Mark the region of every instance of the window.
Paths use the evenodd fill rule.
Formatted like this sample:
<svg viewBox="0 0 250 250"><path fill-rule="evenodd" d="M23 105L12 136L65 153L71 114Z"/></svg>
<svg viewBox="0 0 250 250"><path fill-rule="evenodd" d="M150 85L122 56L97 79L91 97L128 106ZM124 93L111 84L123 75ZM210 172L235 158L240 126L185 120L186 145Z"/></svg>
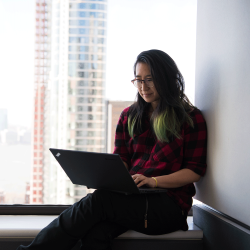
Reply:
<svg viewBox="0 0 250 250"><path fill-rule="evenodd" d="M70 59L68 60L78 60L85 61L89 59L89 55L87 54L69 54L68 58Z"/></svg>
<svg viewBox="0 0 250 250"><path fill-rule="evenodd" d="M69 39L69 43L75 43L88 44L89 42L89 38L87 37L71 37L70 35Z"/></svg>
<svg viewBox="0 0 250 250"><path fill-rule="evenodd" d="M97 12L80 11L70 11L69 13L69 17L83 17L92 18L90 17L95 18L104 18L102 19L106 18L106 14L105 13Z"/></svg>
<svg viewBox="0 0 250 250"><path fill-rule="evenodd" d="M91 22L88 20L69 20L69 26L81 26L90 27L90 26L92 27L93 26L93 22ZM106 22L105 21L95 20L94 22L94 26L97 27L104 27L106 26Z"/></svg>
<svg viewBox="0 0 250 250"><path fill-rule="evenodd" d="M102 123L98 123L94 122L95 123L89 122L85 123L81 122L77 122L76 124L76 128L80 129L81 127L81 129L84 128L90 128L103 129L103 125Z"/></svg>
<svg viewBox="0 0 250 250"><path fill-rule="evenodd" d="M124 65L128 53L126 48L132 47L134 51L141 51L141 41L126 39L135 32L135 23L141 27L147 24L151 31L153 39L149 38L142 40L145 48L157 47L170 53L170 55L181 54L180 58L188 58L188 64L194 61L193 54L192 36L195 32L195 20L189 18L188 7L195 12L196 6L187 4L178 7L178 12L172 16L174 1L170 6L162 2L162 8L156 8L157 4L151 5L145 2L144 11L131 17L127 14L131 8L139 9L137 0L133 1L132 7L125 3L116 6L119 15L111 25L107 25L107 6L109 1L70 1L68 6L62 7L59 0L45 6L37 5L37 11L29 6L18 0L16 7L21 13L25 13L35 22L28 27L24 19L16 19L11 1L3 1L11 17L3 21L14 28L12 32L3 33L2 37L8 37L4 46L6 50L0 57L3 75L3 85L0 89L0 128L1 126L1 108L8 108L8 120L7 126L8 134L0 129L0 167L0 175L4 181L0 182L0 189L5 191L5 202L11 204L23 203L29 201L38 204L43 201L42 197L49 189L46 185L51 184L51 197L57 192L67 192L67 190L57 190L56 182L57 166L55 162L50 162L51 156L47 149L53 145L65 145L68 149L98 151L105 143L106 112L105 100L109 95L105 96L105 87L110 94L110 88L114 93L112 99L120 99L129 96L132 101L136 95L134 87L130 83L133 72L132 65L136 57L130 59L129 65ZM27 39L18 47L13 46L7 41L16 41L16 36L21 29L25 35L34 32L35 40ZM187 90L193 81L187 78L186 74L194 71L182 62L177 62L185 78ZM1 169L6 169L17 191L17 196L13 198L9 193L7 183L8 177ZM107 36L109 36L109 49L107 59L110 67L106 67L106 46ZM74 188L70 187L69 192L73 197L81 194L82 190L77 193ZM13 74L13 62L9 58L11 54L16 55L14 64L18 66ZM192 23L192 29L186 29L184 23ZM3 162L5 156L14 153L16 157L10 157ZM145 36L145 32L138 30L138 36ZM178 40L178 49L173 51L173 46ZM121 85L112 79L119 79L122 74ZM122 20L126 22L126 27L120 26ZM150 20L144 19L147 12ZM114 11L109 11L108 15L114 15ZM95 136L103 139L95 141ZM129 68L121 73L120 69ZM77 201L73 198L67 202ZM4 146L7 139L10 143ZM63 12L68 8L68 14ZM182 40L184 35L188 40ZM121 48L117 54L117 47ZM10 162L6 167L5 162ZM171 16L171 22L167 22ZM75 140L86 140L84 142ZM50 175L50 179L45 178Z"/></svg>
<svg viewBox="0 0 250 250"><path fill-rule="evenodd" d="M79 112L86 111L91 112L91 111L95 112L99 112L103 111L103 107L101 106L77 106L77 111Z"/></svg>
<svg viewBox="0 0 250 250"><path fill-rule="evenodd" d="M94 98L88 97L90 98L84 97L80 97L78 98L77 99L77 103L97 103L101 104L104 100L101 98Z"/></svg>
<svg viewBox="0 0 250 250"><path fill-rule="evenodd" d="M89 29L79 28L69 28L69 34L84 34L85 35L89 34Z"/></svg>
<svg viewBox="0 0 250 250"><path fill-rule="evenodd" d="M101 95L103 94L103 90L97 89L78 89L77 94L80 95Z"/></svg>
<svg viewBox="0 0 250 250"><path fill-rule="evenodd" d="M98 140L84 139L86 140L81 139L77 139L76 141L76 145L101 145L103 144L103 140Z"/></svg>
<svg viewBox="0 0 250 250"><path fill-rule="evenodd" d="M69 50L70 52L73 51L88 52L89 50L89 46L69 46Z"/></svg>
<svg viewBox="0 0 250 250"><path fill-rule="evenodd" d="M76 136L79 137L104 137L105 135L103 131L76 131Z"/></svg>
<svg viewBox="0 0 250 250"><path fill-rule="evenodd" d="M78 77L83 78L87 78L88 76L88 72L78 72Z"/></svg>
<svg viewBox="0 0 250 250"><path fill-rule="evenodd" d="M78 120L100 120L101 122L102 118L102 115L98 115L94 114L96 115L90 114L78 114L77 119Z"/></svg>
<svg viewBox="0 0 250 250"><path fill-rule="evenodd" d="M77 84L78 82L78 86L88 86L88 81L78 81Z"/></svg>

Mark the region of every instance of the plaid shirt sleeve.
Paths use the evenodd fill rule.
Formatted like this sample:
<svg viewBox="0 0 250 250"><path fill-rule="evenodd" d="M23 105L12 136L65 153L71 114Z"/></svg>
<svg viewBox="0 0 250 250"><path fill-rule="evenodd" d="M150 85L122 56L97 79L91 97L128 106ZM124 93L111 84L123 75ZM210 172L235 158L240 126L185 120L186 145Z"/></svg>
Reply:
<svg viewBox="0 0 250 250"><path fill-rule="evenodd" d="M194 128L186 124L184 127L184 136L183 159L183 163L182 168L187 168L202 176L204 176L206 169L206 162L207 140L207 130L206 123L200 111L201 110L195 109L190 115L193 121Z"/></svg>
<svg viewBox="0 0 250 250"><path fill-rule="evenodd" d="M128 134L127 121L128 118L127 115L126 115L129 109L129 107L128 107L122 112L117 124L115 137L115 141L114 154L119 154L122 160L128 164L130 167L130 155L128 149L125 142L130 140L129 132Z"/></svg>

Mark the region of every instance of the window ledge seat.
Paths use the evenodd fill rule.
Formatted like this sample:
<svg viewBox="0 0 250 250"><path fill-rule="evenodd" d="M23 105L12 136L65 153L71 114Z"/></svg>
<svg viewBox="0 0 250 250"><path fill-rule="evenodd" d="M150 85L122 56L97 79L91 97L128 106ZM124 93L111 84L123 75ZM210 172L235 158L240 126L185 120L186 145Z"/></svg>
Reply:
<svg viewBox="0 0 250 250"><path fill-rule="evenodd" d="M180 230L169 234L152 236L146 235L130 230L121 235L114 240L112 244L112 249L115 250L139 250L137 249L150 250L154 249L161 250L199 250L203 250L203 231L193 223L193 217L188 217L189 231L184 231ZM58 216L52 215L0 215L0 249L9 250L14 250L20 245L29 245L30 243L39 232L43 228ZM79 250L81 244L80 240L71 250Z"/></svg>
<svg viewBox="0 0 250 250"><path fill-rule="evenodd" d="M0 215L0 238L34 238L42 228L49 224L49 223L58 216L31 215ZM119 239L143 239L166 240L194 239L201 240L203 237L203 233L201 229L194 225L193 221L193 217L188 217L188 221L189 229L188 231L184 231L180 230L172 233L163 235L151 236L140 233L130 230L124 233L117 238Z"/></svg>

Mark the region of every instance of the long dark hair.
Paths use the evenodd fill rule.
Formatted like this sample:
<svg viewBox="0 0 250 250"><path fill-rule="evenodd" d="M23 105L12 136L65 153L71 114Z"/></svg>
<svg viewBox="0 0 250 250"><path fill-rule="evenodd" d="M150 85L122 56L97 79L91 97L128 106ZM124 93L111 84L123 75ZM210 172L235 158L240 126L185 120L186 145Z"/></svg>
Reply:
<svg viewBox="0 0 250 250"><path fill-rule="evenodd" d="M193 122L188 113L194 107L184 93L184 88L185 86L183 77L173 59L169 55L162 51L158 50L149 50L140 53L138 56L134 65L134 75L136 75L136 67L137 63L145 63L150 67L152 79L153 79L154 85L160 97L159 103L151 117L151 123L157 139L162 142L169 142L170 138L174 137L181 138L180 132L182 124L185 122L193 126ZM137 95L137 101L129 108L128 126L128 130L131 137L134 137L134 135L142 133L143 128L142 121L143 116L150 106L150 103L145 102L138 92Z"/></svg>

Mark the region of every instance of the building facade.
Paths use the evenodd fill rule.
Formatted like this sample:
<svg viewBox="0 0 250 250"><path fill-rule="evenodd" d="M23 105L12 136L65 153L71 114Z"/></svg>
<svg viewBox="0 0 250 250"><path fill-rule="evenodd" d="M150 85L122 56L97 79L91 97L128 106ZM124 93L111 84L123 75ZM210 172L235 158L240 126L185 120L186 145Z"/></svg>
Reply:
<svg viewBox="0 0 250 250"><path fill-rule="evenodd" d="M78 200L88 193L87 187L72 185L70 181L49 151L50 147L54 148L98 152L106 152L105 133L105 90L106 46L106 37L107 1L93 1L49 0L45 2L48 18L47 23L48 43L50 63L50 70L45 73L48 80L37 92L38 100L40 100L43 92L43 105L38 106L37 117L44 118L36 123L43 127L43 131L34 125L34 131L41 132L40 134L34 134L34 149L37 148L34 152L34 157L33 178L31 188L31 203L62 204L69 204ZM42 6L40 2L45 1L37 1L37 6ZM36 190L41 197L34 194L35 189ZM35 164L35 159L37 164L42 164L37 166ZM38 160L35 156L39 156ZM35 169L37 173L35 176Z"/></svg>
<svg viewBox="0 0 250 250"><path fill-rule="evenodd" d="M106 142L107 144L107 153L113 153L114 149L115 135L117 123L121 114L124 109L130 106L135 102L131 101L108 101L106 103L107 111L107 115L106 126L107 138Z"/></svg>
<svg viewBox="0 0 250 250"><path fill-rule="evenodd" d="M0 188L0 204L5 204L5 194L4 190L1 190Z"/></svg>
<svg viewBox="0 0 250 250"><path fill-rule="evenodd" d="M36 25L35 42L35 50L34 95L33 123L32 140L33 151L32 166L32 171L30 187L30 203L37 204L43 204L44 176L44 152L46 152L45 143L46 130L45 123L46 118L45 111L46 100L48 93L48 82L50 70L51 62L50 44L51 42L50 36L51 26L51 2L48 0L36 0L36 10L35 21Z"/></svg>

